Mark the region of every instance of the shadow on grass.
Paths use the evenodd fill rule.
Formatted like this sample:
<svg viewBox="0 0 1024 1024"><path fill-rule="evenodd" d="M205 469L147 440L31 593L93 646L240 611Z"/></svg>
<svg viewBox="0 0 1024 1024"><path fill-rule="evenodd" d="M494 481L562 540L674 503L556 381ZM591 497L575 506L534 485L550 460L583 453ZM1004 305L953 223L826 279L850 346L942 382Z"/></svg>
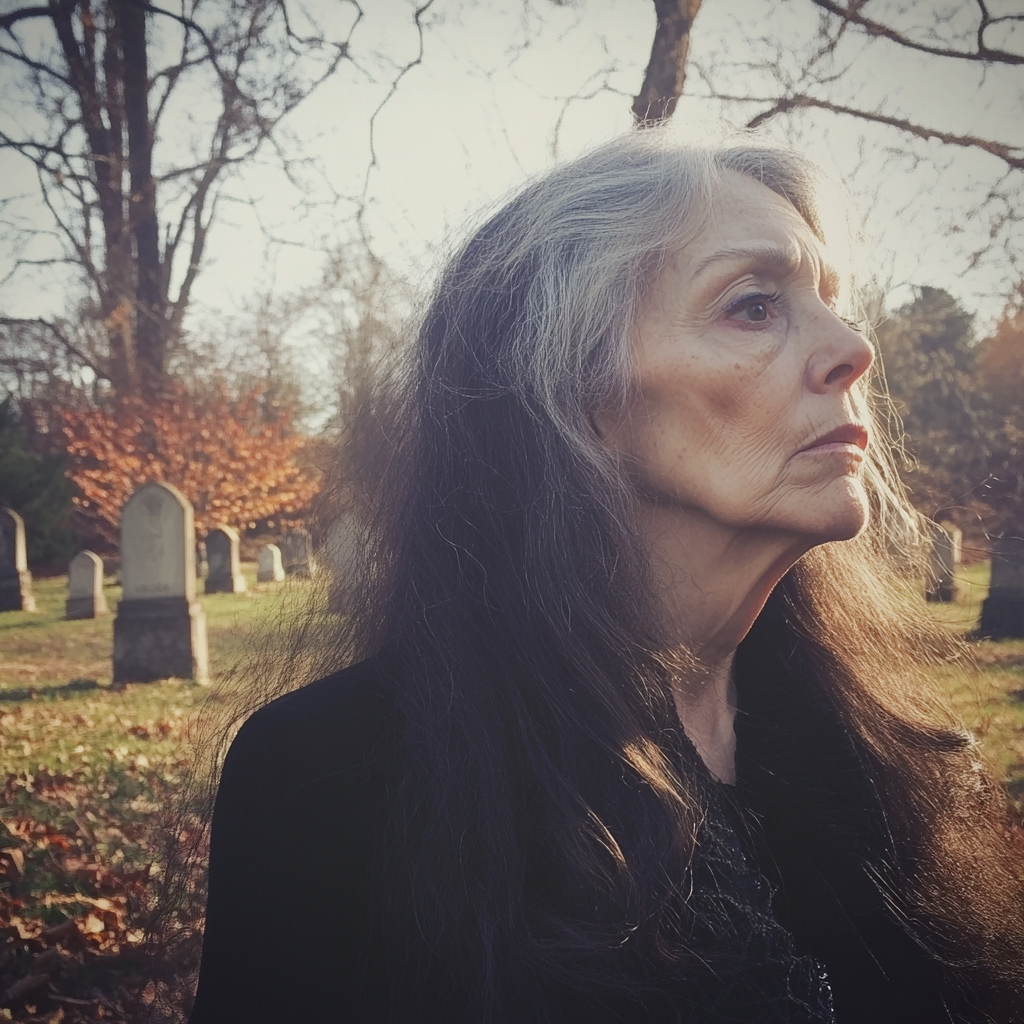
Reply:
<svg viewBox="0 0 1024 1024"><path fill-rule="evenodd" d="M18 621L7 621L0 624L0 628L6 628L23 630L36 629L45 629L52 628L54 621L50 616L42 615L37 612L32 613L25 613L25 617Z"/></svg>
<svg viewBox="0 0 1024 1024"><path fill-rule="evenodd" d="M42 698L56 698L69 697L81 692L100 688L96 680L83 678L74 680L66 684L35 687L33 686L22 688L6 690L0 690L0 703L13 703Z"/></svg>

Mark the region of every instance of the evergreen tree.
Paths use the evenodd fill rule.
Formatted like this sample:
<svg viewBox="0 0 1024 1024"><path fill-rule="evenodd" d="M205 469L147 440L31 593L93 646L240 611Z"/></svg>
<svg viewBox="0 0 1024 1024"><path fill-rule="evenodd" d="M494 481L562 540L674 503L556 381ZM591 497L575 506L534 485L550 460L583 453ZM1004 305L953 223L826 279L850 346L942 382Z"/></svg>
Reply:
<svg viewBox="0 0 1024 1024"><path fill-rule="evenodd" d="M74 484L67 478L65 460L61 455L34 451L14 402L7 399L0 403L0 504L11 508L22 516L26 524L26 542L29 565L33 572L63 572L78 546L72 524Z"/></svg>

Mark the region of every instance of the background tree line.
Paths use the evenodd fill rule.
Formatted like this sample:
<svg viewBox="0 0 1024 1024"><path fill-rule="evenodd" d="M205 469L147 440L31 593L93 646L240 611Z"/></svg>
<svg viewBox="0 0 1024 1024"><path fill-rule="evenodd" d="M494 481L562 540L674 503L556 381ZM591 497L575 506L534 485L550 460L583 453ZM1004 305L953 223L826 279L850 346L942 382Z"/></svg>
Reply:
<svg viewBox="0 0 1024 1024"><path fill-rule="evenodd" d="M1009 309L989 335L977 338L973 315L964 310L952 296L940 289L921 287L915 298L877 328L878 340L891 396L901 418L907 457L902 472L917 508L929 516L948 517L975 535L1024 532L1024 317L1019 309Z"/></svg>
<svg viewBox="0 0 1024 1024"><path fill-rule="evenodd" d="M159 396L123 395L66 380L58 373L10 378L0 404L0 502L18 510L26 520L29 562L36 571L63 571L69 558L84 546L104 554L116 555L121 507L137 486L149 478L173 482L192 501L199 535L222 523L265 536L303 523L320 486L324 461L371 381L378 356L396 343L400 320L412 306L411 289L358 244L340 247L325 262L321 276L311 286L287 295L259 294L233 316L206 322L172 355Z"/></svg>
<svg viewBox="0 0 1024 1024"><path fill-rule="evenodd" d="M67 285L65 306L50 316L0 316L0 494L30 519L31 560L56 567L81 543L110 548L121 502L144 479L158 475L180 486L196 506L200 528L225 520L241 527L301 519L317 487L318 434L340 431L412 298L375 253L365 227L366 192L349 223L358 242L338 245L326 256L320 279L292 294L261 293L230 319L205 320L194 311L195 284L208 265L209 242L229 205L247 202L237 185L242 170L261 160L274 163L298 204L313 209L312 170L289 119L346 66L374 67L384 96L369 118L370 175L378 159L373 143L376 119L406 78L430 66L429 34L460 10L460 0L411 2L403 15L419 46L399 57L359 48L363 9L350 0L331 9L297 5L289 0L186 0L169 6L144 0L60 0L20 4L0 1L0 62L14 110L0 121L0 151L32 168L44 226L15 217L5 200L0 210L14 275L44 265L60 268ZM890 133L892 158L911 163L937 159L934 151L980 153L989 174L974 211L989 240L969 257L1017 270L1024 150L1015 139L917 119L893 99L873 105L857 101L859 85L876 57L918 56L950 68L975 67L981 76L1014 73L1024 64L1020 35L1024 14L975 5L865 0L791 0L817 29L799 53L770 35L771 5L754 3L734 16L743 45L730 52L700 41L701 18L724 0L653 0L654 24L646 67L622 101L638 129L664 123L691 97L741 125L774 123L799 134L850 121ZM914 299L879 327L880 343L913 456L906 477L923 512L948 508L1000 531L1020 519L1020 314L1007 314L991 337L975 338L972 318L947 294L922 286ZM588 93L564 97L566 106L618 88L615 53ZM561 8L557 0L529 0L524 11Z"/></svg>

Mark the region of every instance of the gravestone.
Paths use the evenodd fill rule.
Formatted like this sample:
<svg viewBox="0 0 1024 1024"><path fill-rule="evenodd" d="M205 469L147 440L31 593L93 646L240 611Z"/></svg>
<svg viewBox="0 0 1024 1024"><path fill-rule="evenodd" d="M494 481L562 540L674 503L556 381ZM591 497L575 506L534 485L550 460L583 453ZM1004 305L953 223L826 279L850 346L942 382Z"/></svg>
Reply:
<svg viewBox="0 0 1024 1024"><path fill-rule="evenodd" d="M239 550L239 534L231 527L219 527L210 530L205 540L208 564L208 571L205 586L205 593L243 593L247 587L240 569Z"/></svg>
<svg viewBox="0 0 1024 1024"><path fill-rule="evenodd" d="M65 620L93 618L108 614L109 610L103 591L103 562L94 552L85 550L78 553L70 562L68 572L68 594L66 602Z"/></svg>
<svg viewBox="0 0 1024 1024"><path fill-rule="evenodd" d="M257 556L257 583L279 582L285 580L285 571L283 566L281 550L276 544L265 544L258 549Z"/></svg>
<svg viewBox="0 0 1024 1024"><path fill-rule="evenodd" d="M208 661L205 616L196 596L194 519L191 504L175 487L150 481L137 490L122 509L121 536L121 575L123 594L114 624L114 657L113 678L115 683L151 681L173 676L206 682Z"/></svg>
<svg viewBox="0 0 1024 1024"><path fill-rule="evenodd" d="M353 580L358 579L359 561L362 547L357 530L356 519L350 512L345 512L332 522L327 529L320 555L319 564L326 579L328 590L328 608L332 613L343 614L347 611Z"/></svg>
<svg viewBox="0 0 1024 1024"><path fill-rule="evenodd" d="M312 557L312 541L310 533L301 527L292 530L283 538L280 546L286 576L305 577L311 576L315 568Z"/></svg>
<svg viewBox="0 0 1024 1024"><path fill-rule="evenodd" d="M948 603L956 600L956 583L955 576L960 567L961 560L962 530L950 523L937 523L932 526L930 533L931 544L929 554L925 594L927 601Z"/></svg>
<svg viewBox="0 0 1024 1024"><path fill-rule="evenodd" d="M196 575L197 579L207 579L209 568L207 554L207 548L205 542L199 541L196 546Z"/></svg>
<svg viewBox="0 0 1024 1024"><path fill-rule="evenodd" d="M989 594L983 603L979 634L996 639L1007 638L1024 638L1024 537L1001 537L993 542L991 564L991 578Z"/></svg>
<svg viewBox="0 0 1024 1024"><path fill-rule="evenodd" d="M20 515L9 508L1 508L0 513L0 611L36 611L36 606L32 589L32 580L27 563L24 523Z"/></svg>

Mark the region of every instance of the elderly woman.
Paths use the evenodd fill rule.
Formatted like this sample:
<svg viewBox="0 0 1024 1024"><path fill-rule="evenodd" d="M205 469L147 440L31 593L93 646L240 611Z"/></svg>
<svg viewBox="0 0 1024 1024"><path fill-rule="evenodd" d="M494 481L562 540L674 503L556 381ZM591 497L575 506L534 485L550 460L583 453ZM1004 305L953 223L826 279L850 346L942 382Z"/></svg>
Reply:
<svg viewBox="0 0 1024 1024"><path fill-rule="evenodd" d="M1024 847L968 736L943 716L919 679L921 661L949 655L952 643L910 607L892 563L914 528L869 401L873 346L843 315L851 303L823 227L818 173L797 155L755 144L685 149L649 132L613 143L532 183L474 234L441 275L410 359L391 384L364 473L365 566L328 654L347 668L268 704L242 727L225 762L213 823L208 922L193 1024L275 1022L832 1022L868 1024L1024 1019Z"/></svg>

